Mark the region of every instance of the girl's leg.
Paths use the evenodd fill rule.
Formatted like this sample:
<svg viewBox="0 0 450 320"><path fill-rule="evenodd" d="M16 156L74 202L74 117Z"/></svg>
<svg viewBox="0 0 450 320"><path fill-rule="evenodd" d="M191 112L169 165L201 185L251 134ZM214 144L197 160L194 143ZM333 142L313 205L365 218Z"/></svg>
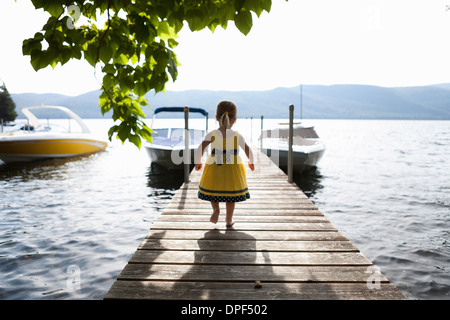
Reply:
<svg viewBox="0 0 450 320"><path fill-rule="evenodd" d="M218 220L220 212L219 203L217 202L211 202L212 208L213 208L213 212L210 218L210 221L215 224L219 221Z"/></svg>
<svg viewBox="0 0 450 320"><path fill-rule="evenodd" d="M234 223L233 220L233 216L235 207L235 203L233 202L227 202L226 205L226 225L227 227L231 227Z"/></svg>

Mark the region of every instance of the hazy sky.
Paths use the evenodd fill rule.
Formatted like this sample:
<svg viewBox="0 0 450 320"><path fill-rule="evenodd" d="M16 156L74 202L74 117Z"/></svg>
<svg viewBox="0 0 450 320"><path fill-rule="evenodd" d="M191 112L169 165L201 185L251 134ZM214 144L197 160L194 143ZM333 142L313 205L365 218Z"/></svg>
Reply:
<svg viewBox="0 0 450 320"><path fill-rule="evenodd" d="M368 84L384 86L412 86L450 82L450 0L289 0L273 0L272 11L254 19L254 26L249 35L243 37L231 22L226 31L219 27L213 35L209 30L192 33L186 26L180 34L179 45L175 50L182 65L179 69L178 81L167 83L166 90L206 89L219 90L263 90L278 87L291 87L301 84ZM22 57L21 42L41 29L49 16L40 10L34 10L30 0L0 0L0 76L11 93L33 92L38 93L50 92L75 95L98 89L102 75L98 73L96 79L93 68L86 62L73 61L62 67L58 65L54 70L50 67L35 73L26 57Z"/></svg>

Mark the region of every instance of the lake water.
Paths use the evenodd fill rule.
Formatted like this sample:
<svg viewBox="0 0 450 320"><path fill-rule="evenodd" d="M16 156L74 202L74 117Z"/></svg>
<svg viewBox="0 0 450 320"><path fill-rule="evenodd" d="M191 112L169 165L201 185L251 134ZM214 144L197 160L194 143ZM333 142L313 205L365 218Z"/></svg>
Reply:
<svg viewBox="0 0 450 320"><path fill-rule="evenodd" d="M182 183L182 174L168 173L151 166L147 154L128 143L112 141L106 151L85 157L16 165L0 165L0 299L102 299L161 212ZM316 171L294 177L296 182L334 225L345 235L410 299L450 299L450 121L326 120L304 120L305 124L313 124L328 148ZM240 119L235 126L255 142L260 129L260 121ZM92 131L105 136L111 120L85 120ZM271 119L264 122L265 129L275 125L278 121ZM217 126L211 119L210 128Z"/></svg>

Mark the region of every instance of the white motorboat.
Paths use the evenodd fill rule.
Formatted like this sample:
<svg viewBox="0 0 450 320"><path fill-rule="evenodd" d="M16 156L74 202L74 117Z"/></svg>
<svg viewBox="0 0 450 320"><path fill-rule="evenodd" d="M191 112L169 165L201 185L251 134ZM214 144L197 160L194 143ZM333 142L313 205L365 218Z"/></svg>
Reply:
<svg viewBox="0 0 450 320"><path fill-rule="evenodd" d="M161 107L156 109L155 108L151 128L156 132L154 133L152 143L145 141L144 146L152 164L157 164L169 169L183 169L184 159L184 153L185 145L184 141L185 131L184 127L170 126L172 127L154 127L156 115L162 112L169 112L184 113L184 107ZM190 154L189 163L193 165L195 151L203 140L208 128L208 114L203 108L189 108L189 113L199 113L206 117L206 125L205 130L199 129L189 128L189 146Z"/></svg>
<svg viewBox="0 0 450 320"><path fill-rule="evenodd" d="M28 123L18 123L16 127L0 134L0 160L6 163L38 160L50 158L65 158L88 154L104 150L107 146L107 142L96 137L91 134L89 129L82 119L68 108L60 106L36 106L32 107L27 107L22 109L23 114L27 117ZM81 132L60 131L40 121L32 112L32 110L44 110L42 109L59 110L63 112L71 119L75 120L81 129Z"/></svg>
<svg viewBox="0 0 450 320"><path fill-rule="evenodd" d="M324 153L326 148L322 140L320 139L313 126L307 126L297 123L293 129L293 171L299 173L317 167L317 165ZM263 131L260 139L262 139L262 151L268 155L280 168L287 168L288 162L288 152L289 128L287 124L280 124L280 126L274 129Z"/></svg>

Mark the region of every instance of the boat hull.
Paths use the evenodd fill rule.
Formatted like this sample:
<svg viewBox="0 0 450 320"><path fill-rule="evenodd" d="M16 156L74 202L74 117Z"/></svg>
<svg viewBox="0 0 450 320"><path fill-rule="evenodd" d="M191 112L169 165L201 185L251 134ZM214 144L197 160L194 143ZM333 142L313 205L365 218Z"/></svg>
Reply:
<svg viewBox="0 0 450 320"><path fill-rule="evenodd" d="M14 162L31 161L39 160L49 158L63 158L89 154L104 150L108 144L102 141L85 138L48 139L25 138L19 139L7 138L0 139L0 159L6 163Z"/></svg>
<svg viewBox="0 0 450 320"><path fill-rule="evenodd" d="M300 124L293 127L292 134L293 169L297 174L311 169L316 168L319 162L323 156L326 149L325 145L321 140L315 131L313 126L305 126ZM288 166L288 158L289 128L282 125L281 127L264 131L261 135L260 139L262 139L262 151L271 158L271 160L281 168L285 170Z"/></svg>
<svg viewBox="0 0 450 320"><path fill-rule="evenodd" d="M146 145L145 148L148 155L150 159L151 163L155 163L165 168L169 169L173 169L180 170L184 168L184 149L167 149L150 145ZM194 163L194 159L195 153L196 148L190 147L190 158L188 162L190 165Z"/></svg>
<svg viewBox="0 0 450 320"><path fill-rule="evenodd" d="M294 172L300 173L316 168L326 149L321 149L315 151L306 153L304 152L293 152L293 168ZM288 151L284 150L267 148L261 150L273 160L281 169L287 169L288 163Z"/></svg>

